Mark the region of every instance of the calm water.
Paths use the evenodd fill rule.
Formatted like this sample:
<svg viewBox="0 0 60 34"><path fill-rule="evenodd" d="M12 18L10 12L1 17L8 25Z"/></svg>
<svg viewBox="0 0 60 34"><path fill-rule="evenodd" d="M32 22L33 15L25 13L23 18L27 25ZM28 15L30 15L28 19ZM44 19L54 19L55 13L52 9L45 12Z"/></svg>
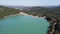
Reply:
<svg viewBox="0 0 60 34"><path fill-rule="evenodd" d="M41 18L34 18L30 16L17 15L16 16L12 16L5 18L1 20L0 21L0 34L47 34L47 31L50 24L49 25L49 21L48 23L45 19Z"/></svg>

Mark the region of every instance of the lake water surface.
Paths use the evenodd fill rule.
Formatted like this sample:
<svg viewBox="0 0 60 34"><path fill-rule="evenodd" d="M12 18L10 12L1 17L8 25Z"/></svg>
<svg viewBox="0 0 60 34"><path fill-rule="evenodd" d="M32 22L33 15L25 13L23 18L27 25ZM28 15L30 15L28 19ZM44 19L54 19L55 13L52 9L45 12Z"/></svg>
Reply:
<svg viewBox="0 0 60 34"><path fill-rule="evenodd" d="M0 21L0 34L47 34L48 27L50 26L49 22L47 21L43 18L35 18L31 16L25 16L21 15L17 15L15 16L11 16L4 18L1 20Z"/></svg>

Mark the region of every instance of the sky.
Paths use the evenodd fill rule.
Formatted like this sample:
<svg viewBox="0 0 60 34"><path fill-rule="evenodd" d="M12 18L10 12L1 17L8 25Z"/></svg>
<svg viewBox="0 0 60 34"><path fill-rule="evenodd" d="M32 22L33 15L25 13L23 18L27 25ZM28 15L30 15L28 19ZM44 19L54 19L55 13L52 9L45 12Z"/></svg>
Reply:
<svg viewBox="0 0 60 34"><path fill-rule="evenodd" d="M0 5L4 5L13 6L55 6L60 5L60 0L0 0Z"/></svg>

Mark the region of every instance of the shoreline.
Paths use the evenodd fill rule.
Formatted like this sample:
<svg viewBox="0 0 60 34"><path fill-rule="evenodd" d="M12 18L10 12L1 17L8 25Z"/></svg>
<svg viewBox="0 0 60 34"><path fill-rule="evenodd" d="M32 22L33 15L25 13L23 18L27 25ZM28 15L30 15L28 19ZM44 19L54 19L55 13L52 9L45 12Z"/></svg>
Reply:
<svg viewBox="0 0 60 34"><path fill-rule="evenodd" d="M11 14L13 15L9 15L2 18L2 19L5 18L12 16L15 16L20 14Z"/></svg>
<svg viewBox="0 0 60 34"><path fill-rule="evenodd" d="M50 22L50 27L47 28L49 28L48 33L49 34L55 34L56 30L56 26L58 22L57 23L57 19L49 17L46 17L46 20Z"/></svg>
<svg viewBox="0 0 60 34"><path fill-rule="evenodd" d="M26 13L22 12L17 13L19 14L10 14L12 15L5 16L2 18L1 19L11 16L21 15L28 16L32 16L34 18L46 18L46 16L42 16L44 17L40 16L42 17L30 15Z"/></svg>
<svg viewBox="0 0 60 34"><path fill-rule="evenodd" d="M30 15L26 13L22 12L18 13L21 15L27 16L31 16L35 18L46 18L46 16L42 17Z"/></svg>

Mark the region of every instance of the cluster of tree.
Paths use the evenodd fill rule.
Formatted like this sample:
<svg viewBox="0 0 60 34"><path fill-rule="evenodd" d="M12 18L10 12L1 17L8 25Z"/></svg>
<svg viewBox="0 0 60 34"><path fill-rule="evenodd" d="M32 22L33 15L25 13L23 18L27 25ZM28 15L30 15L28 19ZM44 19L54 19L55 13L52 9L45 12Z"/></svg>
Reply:
<svg viewBox="0 0 60 34"><path fill-rule="evenodd" d="M4 18L2 17L14 14L18 14L20 11L20 10L12 8L9 8L4 6L0 6L0 18Z"/></svg>

